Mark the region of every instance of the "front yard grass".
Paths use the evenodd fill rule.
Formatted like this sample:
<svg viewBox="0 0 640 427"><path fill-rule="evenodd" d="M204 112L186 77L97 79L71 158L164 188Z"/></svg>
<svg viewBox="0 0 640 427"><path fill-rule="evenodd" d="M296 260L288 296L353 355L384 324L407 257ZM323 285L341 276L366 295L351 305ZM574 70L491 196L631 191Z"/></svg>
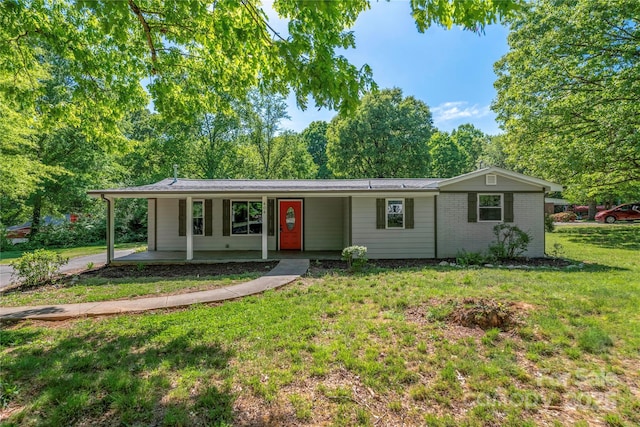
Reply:
<svg viewBox="0 0 640 427"><path fill-rule="evenodd" d="M585 229L572 225L547 236L547 247L585 266L580 268L517 270L434 267L390 270L366 268L359 274L320 270L282 289L213 306L200 305L178 310L58 323L24 322L4 326L0 338L0 420L8 425L423 425L435 426L534 425L640 425L640 317L637 312L640 305L640 226L621 226ZM450 322L451 308L469 298L490 299L518 310L521 325L508 331L465 328Z"/></svg>
<svg viewBox="0 0 640 427"><path fill-rule="evenodd" d="M99 277L83 279L77 282L61 283L31 290L23 290L18 289L0 295L0 307L6 307L30 305L57 304L92 302L125 299L132 299L140 297L152 297L177 293L194 292L228 286L252 280L260 276L260 273L246 273L224 276L212 276L173 278L152 277L140 278L126 278L116 279Z"/></svg>

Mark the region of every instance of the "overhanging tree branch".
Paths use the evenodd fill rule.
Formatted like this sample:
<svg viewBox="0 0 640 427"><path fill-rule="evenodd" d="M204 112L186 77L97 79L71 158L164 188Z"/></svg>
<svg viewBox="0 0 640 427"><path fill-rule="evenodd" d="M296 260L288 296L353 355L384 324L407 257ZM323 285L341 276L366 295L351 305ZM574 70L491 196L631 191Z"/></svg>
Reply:
<svg viewBox="0 0 640 427"><path fill-rule="evenodd" d="M143 28L151 54L151 60L154 65L151 70L152 74L156 73L155 65L157 62L157 52L152 39L151 30L149 25L145 18L143 13L139 6L132 0L127 0L130 8L138 18Z"/></svg>

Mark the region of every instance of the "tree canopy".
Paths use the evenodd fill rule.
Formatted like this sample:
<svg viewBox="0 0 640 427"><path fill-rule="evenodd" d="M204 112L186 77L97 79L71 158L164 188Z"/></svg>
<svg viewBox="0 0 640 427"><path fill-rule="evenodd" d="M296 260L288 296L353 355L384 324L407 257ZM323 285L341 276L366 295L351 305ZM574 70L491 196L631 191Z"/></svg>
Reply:
<svg viewBox="0 0 640 427"><path fill-rule="evenodd" d="M324 121L314 121L302 132L301 136L305 142L308 150L312 157L314 162L318 167L317 178L324 179L332 177L327 165L328 160L326 152L328 123Z"/></svg>
<svg viewBox="0 0 640 427"><path fill-rule="evenodd" d="M355 47L357 38L351 29L360 13L370 8L369 0L337 1L274 0L273 10L288 26L279 34L269 22L267 9L257 0L5 0L0 2L0 107L1 212L3 223L26 219L26 211L31 210L35 220L41 207L48 212L66 212L83 206L82 196L88 187L139 184L155 181L171 173L171 165L178 162L182 176L205 177L281 176L313 177L319 165L322 176L328 173L320 150L312 149L318 166L308 154L308 140L292 133L272 134L269 141L288 163L278 172L258 159L261 148L247 143L249 121L241 113L242 107L255 102L247 96L258 86L267 93L283 96L292 91L300 108L310 103L342 112L354 111L363 95L376 87L369 66L355 67L340 52ZM449 27L457 24L477 32L517 10L522 0L415 0L409 4L419 32L433 25ZM301 159L293 169L291 155ZM286 157L280 147L290 148Z"/></svg>
<svg viewBox="0 0 640 427"><path fill-rule="evenodd" d="M511 161L525 171L569 185L569 193L578 198L629 197L637 196L640 185L640 2L632 0L539 0L530 4L514 22L508 39L510 50L496 65L498 95L493 107L506 133L503 143Z"/></svg>
<svg viewBox="0 0 640 427"><path fill-rule="evenodd" d="M260 83L282 93L293 90L299 105L305 107L310 96L318 106L340 109L354 106L360 95L373 86L372 73L368 66L357 68L336 51L355 47L355 36L350 30L360 13L370 7L368 0L334 1L277 0L272 4L275 12L288 22L287 34L278 34L269 23L268 14L258 0L136 0L114 1L74 0L7 0L0 3L0 69L16 75L47 67L40 59L41 52L46 51L70 61L69 78L74 81L77 102L86 102L89 106L106 105L114 109L145 103L140 83L145 80L156 109L180 113L191 109L215 111L234 99L242 98L246 91ZM512 12L520 1L464 0L416 0L410 4L419 31L423 31L433 24L446 26L461 25L476 31Z"/></svg>
<svg viewBox="0 0 640 427"><path fill-rule="evenodd" d="M428 142L434 129L430 110L425 103L411 96L403 97L401 89L396 88L370 93L364 96L361 103L353 114L338 114L331 122L327 131L328 141L327 148L328 166L334 176L342 178L425 177L429 172L429 161Z"/></svg>

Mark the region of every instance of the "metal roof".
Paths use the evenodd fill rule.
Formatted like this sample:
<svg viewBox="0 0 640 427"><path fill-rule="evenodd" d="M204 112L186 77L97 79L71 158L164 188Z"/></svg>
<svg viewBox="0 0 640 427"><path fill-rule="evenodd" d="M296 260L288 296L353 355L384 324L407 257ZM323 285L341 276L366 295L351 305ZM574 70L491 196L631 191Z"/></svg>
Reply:
<svg viewBox="0 0 640 427"><path fill-rule="evenodd" d="M167 178L154 184L131 187L88 191L91 195L110 194L168 193L225 193L270 192L326 192L395 191L437 191L439 179L410 178L392 179L346 179L302 180L260 180L216 179L199 179Z"/></svg>

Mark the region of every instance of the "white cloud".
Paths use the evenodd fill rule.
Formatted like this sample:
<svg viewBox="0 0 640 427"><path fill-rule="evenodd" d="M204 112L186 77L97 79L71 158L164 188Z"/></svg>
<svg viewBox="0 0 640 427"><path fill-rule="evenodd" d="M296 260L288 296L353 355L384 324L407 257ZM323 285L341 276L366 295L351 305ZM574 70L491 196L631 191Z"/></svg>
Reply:
<svg viewBox="0 0 640 427"><path fill-rule="evenodd" d="M434 124L438 125L440 123L460 119L479 118L484 117L490 114L490 108L488 105L484 106L480 106L476 104L471 105L466 101L457 101L453 102L446 102L430 109L433 115Z"/></svg>

